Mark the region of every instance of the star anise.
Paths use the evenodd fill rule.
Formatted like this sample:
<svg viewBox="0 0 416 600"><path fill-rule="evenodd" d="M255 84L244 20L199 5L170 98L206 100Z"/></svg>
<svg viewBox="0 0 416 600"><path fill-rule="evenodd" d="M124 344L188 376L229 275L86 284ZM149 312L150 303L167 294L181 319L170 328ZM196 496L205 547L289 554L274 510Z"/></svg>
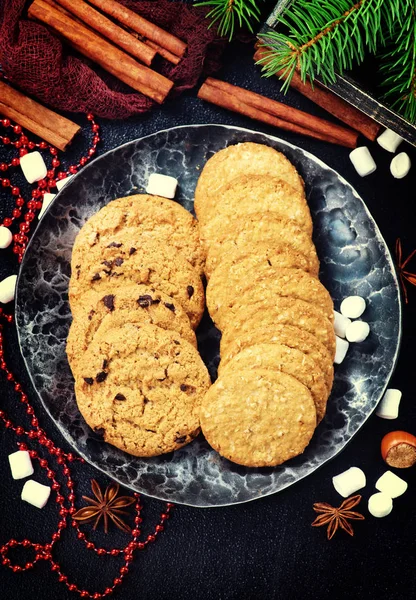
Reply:
<svg viewBox="0 0 416 600"><path fill-rule="evenodd" d="M84 523L95 521L93 528L95 531L102 517L104 522L104 531L108 534L109 517L117 527L126 532L130 532L131 528L117 515L126 515L130 514L122 509L134 503L136 498L125 496L117 496L119 489L119 484L113 483L108 486L103 494L96 480L93 479L91 483L92 490L97 500L84 496L81 497L91 505L80 509L71 517L75 520Z"/></svg>
<svg viewBox="0 0 416 600"><path fill-rule="evenodd" d="M412 251L408 257L402 262L402 252L401 241L399 237L396 241L396 256L398 271L399 276L403 291L406 305L408 301L407 291L405 283L406 281L412 285L416 285L416 274L405 270L406 266L416 253L416 249Z"/></svg>
<svg viewBox="0 0 416 600"><path fill-rule="evenodd" d="M342 503L338 508L336 508L326 503L316 503L312 506L316 513L321 513L316 518L312 524L312 526L321 526L328 525L327 532L327 537L329 541L332 538L338 529L340 528L347 532L349 535L353 536L354 534L352 527L348 521L351 520L364 520L364 516L357 512L350 510L361 502L361 495L357 495L346 499Z"/></svg>

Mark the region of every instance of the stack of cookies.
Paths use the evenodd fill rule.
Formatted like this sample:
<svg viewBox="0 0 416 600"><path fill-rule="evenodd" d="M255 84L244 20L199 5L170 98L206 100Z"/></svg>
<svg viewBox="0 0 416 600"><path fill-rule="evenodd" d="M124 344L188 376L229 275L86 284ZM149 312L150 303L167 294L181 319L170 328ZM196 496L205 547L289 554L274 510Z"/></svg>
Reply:
<svg viewBox="0 0 416 600"><path fill-rule="evenodd" d="M131 454L139 456L155 456L178 449L191 441L200 431L199 410L201 401L210 385L210 377L197 349L195 331L204 311L205 301L201 276L204 268L204 256L200 245L198 224L191 214L178 204L164 198L142 194L112 201L89 219L79 232L72 252L69 298L73 319L67 343L67 355L75 380L75 390L78 407L86 422L107 442Z"/></svg>
<svg viewBox="0 0 416 600"><path fill-rule="evenodd" d="M245 466L274 466L302 453L324 415L333 380L333 362L335 351L335 337L333 323L333 305L330 295L318 278L319 262L312 238L312 220L305 196L303 181L290 161L282 154L267 146L251 143L241 143L220 151L208 160L200 176L195 193L195 209L200 225L201 238L207 254L205 272L208 282L206 294L208 310L215 324L222 331L219 378L206 394L201 411L202 430L211 446L226 458Z"/></svg>

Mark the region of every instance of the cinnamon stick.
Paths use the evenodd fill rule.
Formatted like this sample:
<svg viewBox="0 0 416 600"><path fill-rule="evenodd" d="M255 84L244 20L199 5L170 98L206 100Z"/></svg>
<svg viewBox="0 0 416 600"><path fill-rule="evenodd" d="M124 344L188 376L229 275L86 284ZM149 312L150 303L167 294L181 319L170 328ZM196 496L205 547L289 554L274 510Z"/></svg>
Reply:
<svg viewBox="0 0 416 600"><path fill-rule="evenodd" d="M374 142L381 128L378 123L333 93L322 86L318 82L314 82L314 89L309 82L303 82L299 73L295 71L291 81L290 86L322 108L340 120L359 132L365 137ZM254 60L258 61L262 59L267 58L268 52L266 48L259 48L255 53ZM280 77L284 71L280 71L276 74Z"/></svg>
<svg viewBox="0 0 416 600"><path fill-rule="evenodd" d="M59 115L6 84L0 81L0 114L12 120L57 148L64 151L80 130L79 126L68 119Z"/></svg>
<svg viewBox="0 0 416 600"><path fill-rule="evenodd" d="M77 16L80 20L91 28L95 30L121 48L147 65L151 65L156 54L155 50L136 38L129 34L123 29L82 0L55 0L58 4Z"/></svg>
<svg viewBox="0 0 416 600"><path fill-rule="evenodd" d="M156 43L150 40L146 40L145 42L150 48L154 49L157 53L158 54L170 62L176 65L180 62L181 58L162 47Z"/></svg>
<svg viewBox="0 0 416 600"><path fill-rule="evenodd" d="M89 2L104 12L123 24L131 28L155 43L169 51L173 54L182 57L186 51L187 45L178 38L145 19L136 13L120 4L114 0L89 0Z"/></svg>
<svg viewBox="0 0 416 600"><path fill-rule="evenodd" d="M335 124L279 102L250 91L213 78L207 78L205 83L225 92L233 95L246 104L264 112L305 128L340 140L344 140L347 147L355 147L357 138L356 132L351 129Z"/></svg>
<svg viewBox="0 0 416 600"><path fill-rule="evenodd" d="M138 63L131 57L102 38L87 27L75 21L65 13L41 0L36 0L30 5L28 13L30 18L36 19L46 24L68 41L74 48L128 85L159 103L163 102L173 85L167 78Z"/></svg>

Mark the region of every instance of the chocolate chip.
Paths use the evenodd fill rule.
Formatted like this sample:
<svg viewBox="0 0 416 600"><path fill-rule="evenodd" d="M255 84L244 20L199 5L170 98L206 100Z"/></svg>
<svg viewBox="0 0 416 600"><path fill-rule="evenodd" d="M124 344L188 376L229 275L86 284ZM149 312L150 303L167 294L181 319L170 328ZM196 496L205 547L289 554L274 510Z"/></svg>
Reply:
<svg viewBox="0 0 416 600"><path fill-rule="evenodd" d="M194 289L193 286L189 285L188 287L187 285L187 292L190 299L192 297L194 293Z"/></svg>
<svg viewBox="0 0 416 600"><path fill-rule="evenodd" d="M122 401L126 400L126 398L123 394L119 393L115 396L114 400Z"/></svg>
<svg viewBox="0 0 416 600"><path fill-rule="evenodd" d="M117 266L121 266L123 264L124 260L123 258L119 257L117 257L114 261L114 265Z"/></svg>
<svg viewBox="0 0 416 600"><path fill-rule="evenodd" d="M111 243L106 247L109 248L113 247L118 248L122 246L122 243L113 242Z"/></svg>
<svg viewBox="0 0 416 600"><path fill-rule="evenodd" d="M149 399L146 397L143 398L143 403L145 404L149 403Z"/></svg>
<svg viewBox="0 0 416 600"><path fill-rule="evenodd" d="M173 340L176 345L180 345L180 341L175 339Z"/></svg>
<svg viewBox="0 0 416 600"><path fill-rule="evenodd" d="M103 437L105 433L105 429L102 427L94 427L93 429L95 433L101 437Z"/></svg>
<svg viewBox="0 0 416 600"><path fill-rule="evenodd" d="M102 369L106 369L108 367L108 363L107 359L104 359L103 362Z"/></svg>
<svg viewBox="0 0 416 600"><path fill-rule="evenodd" d="M175 312L175 308L174 304L170 303L166 303L166 301L164 304L167 308L173 312Z"/></svg>
<svg viewBox="0 0 416 600"><path fill-rule="evenodd" d="M131 247L129 251L129 256L133 255L137 250L135 249L137 248Z"/></svg>
<svg viewBox="0 0 416 600"><path fill-rule="evenodd" d="M174 439L175 442L180 444L185 442L187 436L185 435L181 436L176 436Z"/></svg>
<svg viewBox="0 0 416 600"><path fill-rule="evenodd" d="M193 386L188 385L184 384L181 384L180 388L182 392L194 393L195 391L195 387Z"/></svg>
<svg viewBox="0 0 416 600"><path fill-rule="evenodd" d="M272 264L270 260L268 258L267 261L270 267L271 265L272 267Z"/></svg>
<svg viewBox="0 0 416 600"><path fill-rule="evenodd" d="M91 280L92 281L97 281L101 279L101 277L99 273L95 273Z"/></svg>
<svg viewBox="0 0 416 600"><path fill-rule="evenodd" d="M101 383L102 382L107 378L108 375L109 374L103 371L96 375L96 379L97 383Z"/></svg>
<svg viewBox="0 0 416 600"><path fill-rule="evenodd" d="M114 300L115 296L111 294L109 295L107 295L102 298L102 301L107 309L110 311L113 311L115 307L114 304Z"/></svg>
<svg viewBox="0 0 416 600"><path fill-rule="evenodd" d="M88 315L88 320L90 320L91 321L93 316L95 313L95 311L93 310L91 310Z"/></svg>
<svg viewBox="0 0 416 600"><path fill-rule="evenodd" d="M146 308L152 305L153 301L153 299L150 295L146 294L148 295L142 295L138 298L137 302L141 308Z"/></svg>
<svg viewBox="0 0 416 600"><path fill-rule="evenodd" d="M87 377L88 378L84 378L84 381L89 385L93 385L94 381L93 378Z"/></svg>
<svg viewBox="0 0 416 600"><path fill-rule="evenodd" d="M111 261L108 261L106 260L101 263L102 264L106 266L110 269L112 268L113 264Z"/></svg>
<svg viewBox="0 0 416 600"><path fill-rule="evenodd" d="M81 265L76 265L75 267L76 269L80 269L81 267Z"/></svg>

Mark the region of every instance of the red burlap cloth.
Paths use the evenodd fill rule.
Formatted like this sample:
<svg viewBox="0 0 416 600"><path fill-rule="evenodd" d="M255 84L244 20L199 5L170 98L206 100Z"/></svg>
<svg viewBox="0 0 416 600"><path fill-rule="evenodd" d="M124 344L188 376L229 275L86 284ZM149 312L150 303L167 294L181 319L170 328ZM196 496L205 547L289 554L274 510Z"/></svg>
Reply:
<svg viewBox="0 0 416 600"><path fill-rule="evenodd" d="M92 111L97 116L118 119L146 112L154 105L153 101L121 84L114 78L86 59L76 54L68 45L64 44L42 24L28 20L25 11L28 4L25 0L0 0L0 62L6 76L23 91L35 97L43 103L61 111L84 112ZM201 75L208 75L219 68L221 55L225 42L217 37L216 28L207 29L209 23L205 18L206 11L185 3L166 0L143 1L137 0L119 0L123 4L186 42L189 46L186 55L177 66L161 61L160 72L176 83L171 97L195 86Z"/></svg>

